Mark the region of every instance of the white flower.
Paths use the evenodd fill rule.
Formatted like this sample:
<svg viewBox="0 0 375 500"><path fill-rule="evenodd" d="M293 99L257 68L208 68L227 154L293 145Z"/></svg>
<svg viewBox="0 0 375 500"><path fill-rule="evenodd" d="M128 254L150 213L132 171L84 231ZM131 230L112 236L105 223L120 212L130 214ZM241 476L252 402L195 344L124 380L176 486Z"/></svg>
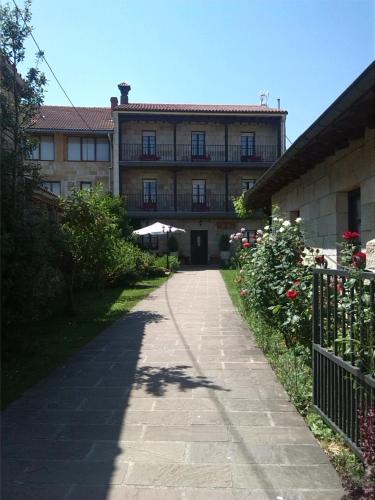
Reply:
<svg viewBox="0 0 375 500"><path fill-rule="evenodd" d="M279 220L276 216L275 218L274 216L273 221L277 222Z"/></svg>
<svg viewBox="0 0 375 500"><path fill-rule="evenodd" d="M246 238L242 238L242 243L247 243L248 241L248 239Z"/></svg>
<svg viewBox="0 0 375 500"><path fill-rule="evenodd" d="M245 228L241 228L241 232L243 233L247 230Z"/></svg>
<svg viewBox="0 0 375 500"><path fill-rule="evenodd" d="M261 236L263 235L263 231L259 229L258 228L257 233L260 237Z"/></svg>
<svg viewBox="0 0 375 500"><path fill-rule="evenodd" d="M279 230L280 234L281 233L285 232L285 228L283 227L282 226Z"/></svg>
<svg viewBox="0 0 375 500"><path fill-rule="evenodd" d="M270 226L268 225L264 227L264 230L268 231L270 228Z"/></svg>
<svg viewBox="0 0 375 500"><path fill-rule="evenodd" d="M291 223L289 220L285 220L283 223L283 226L288 227L292 224Z"/></svg>
<svg viewBox="0 0 375 500"><path fill-rule="evenodd" d="M241 269L240 272L241 275L243 275L245 271L243 270L245 269Z"/></svg>
<svg viewBox="0 0 375 500"><path fill-rule="evenodd" d="M260 237L255 240L259 243L262 241L262 238Z"/></svg>
<svg viewBox="0 0 375 500"><path fill-rule="evenodd" d="M233 243L233 239L230 239L229 242L231 245Z"/></svg>
<svg viewBox="0 0 375 500"><path fill-rule="evenodd" d="M243 238L242 237L242 233L240 232L236 234L237 239Z"/></svg>
<svg viewBox="0 0 375 500"><path fill-rule="evenodd" d="M302 218L300 217L296 218L295 221L296 223L300 223L302 220Z"/></svg>

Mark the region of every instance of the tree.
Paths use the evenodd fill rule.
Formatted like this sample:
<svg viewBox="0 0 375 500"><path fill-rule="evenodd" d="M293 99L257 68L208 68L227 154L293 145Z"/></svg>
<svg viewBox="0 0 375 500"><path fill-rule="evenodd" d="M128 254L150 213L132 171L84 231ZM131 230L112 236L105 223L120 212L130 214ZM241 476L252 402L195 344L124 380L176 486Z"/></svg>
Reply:
<svg viewBox="0 0 375 500"><path fill-rule="evenodd" d="M56 224L33 203L33 193L40 183L39 164L28 159L35 143L28 138L27 129L38 112L43 99L43 89L47 79L37 67L30 68L22 78L17 69L25 57L24 43L31 32L29 25L31 18L30 1L27 0L23 9L11 8L8 4L0 7L0 83L1 87L0 98L1 121L0 128L1 156L1 204L2 218L1 233L3 322L8 323L21 316L25 319L38 315L57 290L56 283L58 279L56 268L57 252L55 243L58 238ZM42 54L37 54L37 64Z"/></svg>

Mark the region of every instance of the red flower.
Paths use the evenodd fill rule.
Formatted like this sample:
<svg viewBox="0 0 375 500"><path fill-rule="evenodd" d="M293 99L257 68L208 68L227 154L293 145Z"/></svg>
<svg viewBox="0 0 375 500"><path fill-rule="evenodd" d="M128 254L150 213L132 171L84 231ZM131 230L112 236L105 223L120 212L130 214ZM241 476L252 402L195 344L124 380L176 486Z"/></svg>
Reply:
<svg viewBox="0 0 375 500"><path fill-rule="evenodd" d="M341 294L344 292L344 285L342 283L338 283L337 286L337 292Z"/></svg>
<svg viewBox="0 0 375 500"><path fill-rule="evenodd" d="M360 268L365 266L366 262L366 254L363 252L360 251L355 253L352 256L352 261L355 266Z"/></svg>
<svg viewBox="0 0 375 500"><path fill-rule="evenodd" d="M247 242L246 241L243 245L243 248L247 248L251 247L251 243Z"/></svg>
<svg viewBox="0 0 375 500"><path fill-rule="evenodd" d="M358 240L360 236L360 233L356 232L346 231L342 234L343 239L347 241L354 240Z"/></svg>
<svg viewBox="0 0 375 500"><path fill-rule="evenodd" d="M295 290L288 290L286 294L287 298L292 299L294 300L299 294L299 292Z"/></svg>

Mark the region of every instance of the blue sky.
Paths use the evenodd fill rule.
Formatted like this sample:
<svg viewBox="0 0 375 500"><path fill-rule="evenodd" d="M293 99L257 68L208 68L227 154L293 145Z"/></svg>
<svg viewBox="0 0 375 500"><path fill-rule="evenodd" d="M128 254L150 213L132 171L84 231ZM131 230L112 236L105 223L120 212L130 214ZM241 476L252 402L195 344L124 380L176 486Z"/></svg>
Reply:
<svg viewBox="0 0 375 500"><path fill-rule="evenodd" d="M259 90L269 90L269 106L276 106L277 98L281 98L281 106L288 110L287 135L293 142L324 110L375 58L375 0L105 0L34 0L32 4L34 35L58 77L76 106L108 106L111 95L118 95L117 83L127 81L133 86L129 98L134 102L231 103L259 103ZM45 104L68 105L67 101L46 67L42 66L49 81ZM32 64L36 46L28 41L26 64Z"/></svg>

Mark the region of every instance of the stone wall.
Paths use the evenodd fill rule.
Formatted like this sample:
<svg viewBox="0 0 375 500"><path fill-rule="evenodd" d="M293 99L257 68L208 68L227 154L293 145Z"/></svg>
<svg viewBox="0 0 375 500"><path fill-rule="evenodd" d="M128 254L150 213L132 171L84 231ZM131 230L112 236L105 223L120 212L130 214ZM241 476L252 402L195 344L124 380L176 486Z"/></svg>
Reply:
<svg viewBox="0 0 375 500"><path fill-rule="evenodd" d="M321 248L328 257L331 266L335 266L337 255L337 244L341 239L341 235L348 227L348 192L360 187L361 193L361 240L364 248L367 242L375 237L375 131L367 129L364 137L351 142L349 146L336 152L307 172L300 178L282 189L272 197L272 203L278 205L286 217L294 216L297 211L304 220L307 234L307 243L312 246Z"/></svg>
<svg viewBox="0 0 375 500"><path fill-rule="evenodd" d="M185 233L179 233L175 235L178 243L178 252L180 256L184 256L191 257L191 230L206 230L208 237L208 254L209 262L216 263L220 256L219 243L220 236L223 234L229 235L240 230L243 227L250 231L255 231L264 226L265 220L255 220L223 219L191 219L169 218L163 217L163 222L179 228L185 229ZM161 254L166 253L166 237L159 237L159 244L158 248L155 252ZM141 220L142 226L146 226L158 221L158 218ZM235 249L232 246L232 251Z"/></svg>
<svg viewBox="0 0 375 500"><path fill-rule="evenodd" d="M78 161L67 161L67 135L63 134L54 134L54 141L55 159L52 161L40 161L42 180L49 181L60 181L61 185L61 196L67 196L70 190L74 188L79 189L81 182L91 182L93 186L99 182L103 184L106 190L109 186L110 162ZM77 134L69 134L72 136L77 136Z"/></svg>
<svg viewBox="0 0 375 500"><path fill-rule="evenodd" d="M158 194L173 194L174 184L174 175L173 170L169 167L159 167L136 169L124 169L121 178L122 193L141 193L143 188L142 179L157 179ZM222 169L209 168L205 169L184 169L177 172L177 192L184 193L190 193L192 189L192 179L205 179L207 194L225 194L225 175ZM234 169L229 172L228 177L228 194L238 195L241 192L243 179L256 179L264 172L261 170L249 169Z"/></svg>

